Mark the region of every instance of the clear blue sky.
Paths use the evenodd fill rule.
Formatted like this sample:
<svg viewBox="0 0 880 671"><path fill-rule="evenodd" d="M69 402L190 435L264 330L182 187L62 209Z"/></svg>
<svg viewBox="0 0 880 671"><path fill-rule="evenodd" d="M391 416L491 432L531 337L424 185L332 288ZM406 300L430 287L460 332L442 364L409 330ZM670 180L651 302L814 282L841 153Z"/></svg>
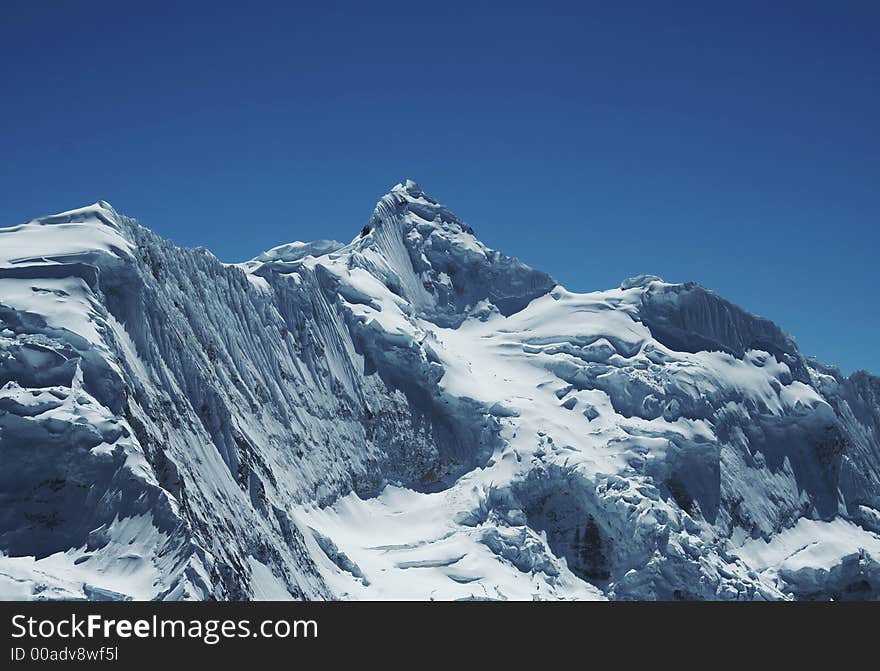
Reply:
<svg viewBox="0 0 880 671"><path fill-rule="evenodd" d="M880 373L877 245L880 231L880 2L444 3L321 2L309 10L296 3L24 2L4 0L0 24L0 211L4 225L103 199L181 245L205 245L224 260L237 262L290 239L352 238L366 221L377 198L396 182L411 176L470 223L485 242L547 271L573 290L614 287L626 276L649 272L673 281L696 280L795 334L803 351L850 371L860 367Z"/></svg>

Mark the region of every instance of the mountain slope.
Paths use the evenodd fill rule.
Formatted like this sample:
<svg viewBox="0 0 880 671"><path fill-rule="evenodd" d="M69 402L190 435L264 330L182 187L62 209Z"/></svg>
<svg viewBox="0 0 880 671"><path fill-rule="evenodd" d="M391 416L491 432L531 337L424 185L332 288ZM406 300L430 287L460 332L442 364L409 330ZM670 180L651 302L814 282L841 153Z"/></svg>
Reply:
<svg viewBox="0 0 880 671"><path fill-rule="evenodd" d="M103 203L0 230L0 594L4 598L258 599L263 598L719 599L877 598L880 589L880 382L863 372L848 377L803 357L789 335L695 284L673 285L648 275L626 281L617 289L587 294L570 293L548 276L481 244L470 227L408 180L383 197L359 235L349 245L330 241L284 244L244 264L223 264L205 250L179 249Z"/></svg>

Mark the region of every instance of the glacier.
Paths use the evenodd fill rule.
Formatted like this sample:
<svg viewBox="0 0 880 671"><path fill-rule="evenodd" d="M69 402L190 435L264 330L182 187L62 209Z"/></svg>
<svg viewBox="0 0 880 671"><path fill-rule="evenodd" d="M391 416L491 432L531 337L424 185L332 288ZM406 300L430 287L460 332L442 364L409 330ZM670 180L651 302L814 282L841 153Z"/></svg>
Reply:
<svg viewBox="0 0 880 671"><path fill-rule="evenodd" d="M380 199L370 219L349 244L329 240L285 243L245 263L225 264L205 249L179 248L103 202L0 230L0 599L224 600L338 599L397 600L834 600L880 598L880 379L861 371L849 376L801 354L793 337L697 284L672 284L650 274L624 280L617 289L571 293L548 275L484 245L470 226L408 179Z"/></svg>

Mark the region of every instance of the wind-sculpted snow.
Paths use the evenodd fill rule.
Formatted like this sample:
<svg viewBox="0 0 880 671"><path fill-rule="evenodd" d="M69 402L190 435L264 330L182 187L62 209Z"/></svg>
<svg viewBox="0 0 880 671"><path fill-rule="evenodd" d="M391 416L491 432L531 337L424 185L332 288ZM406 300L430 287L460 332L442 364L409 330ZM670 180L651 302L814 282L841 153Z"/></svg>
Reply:
<svg viewBox="0 0 880 671"><path fill-rule="evenodd" d="M670 284L651 274L625 280L618 289L587 294L571 293L540 272L481 244L471 228L409 180L384 196L353 242L285 243L241 265L222 264L209 251L177 248L103 202L0 231L0 597L47 599L372 599L866 599L880 595L880 381L864 372L848 377L804 357L785 332L695 284Z"/></svg>

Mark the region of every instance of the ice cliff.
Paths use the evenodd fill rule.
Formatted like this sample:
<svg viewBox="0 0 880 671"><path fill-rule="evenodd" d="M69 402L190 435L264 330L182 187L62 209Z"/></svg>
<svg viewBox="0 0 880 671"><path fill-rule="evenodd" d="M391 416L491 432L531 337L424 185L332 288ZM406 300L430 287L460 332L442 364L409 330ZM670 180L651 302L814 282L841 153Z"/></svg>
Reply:
<svg viewBox="0 0 880 671"><path fill-rule="evenodd" d="M224 264L206 250L177 248L104 202L0 230L0 598L46 599L867 599L880 597L880 379L861 372L848 377L801 355L795 341L769 320L758 318L696 284L669 284L654 276L635 277L608 291L572 294L545 274L485 246L457 216L407 180L382 198L355 240L286 243L242 264Z"/></svg>

